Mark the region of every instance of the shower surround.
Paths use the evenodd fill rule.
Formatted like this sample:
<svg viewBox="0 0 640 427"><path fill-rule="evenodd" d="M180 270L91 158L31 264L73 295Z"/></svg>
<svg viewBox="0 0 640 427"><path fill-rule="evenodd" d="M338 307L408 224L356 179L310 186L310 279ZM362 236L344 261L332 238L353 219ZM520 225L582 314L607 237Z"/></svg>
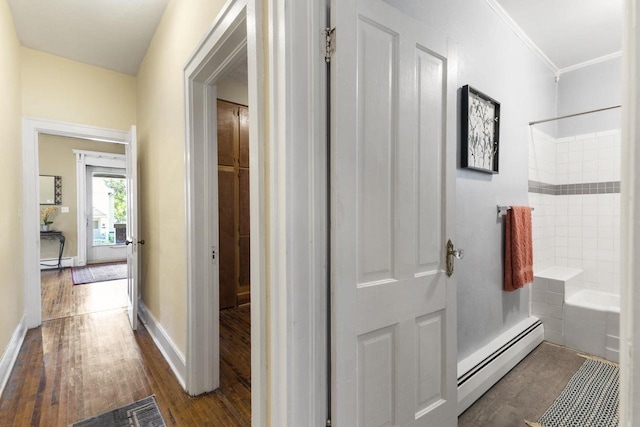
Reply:
<svg viewBox="0 0 640 427"><path fill-rule="evenodd" d="M532 291L531 312L543 321L546 340L560 344L566 344L583 351L591 350L582 346L580 338L574 336L575 325L574 316L566 316L575 312L575 301L586 300L577 294L584 290L584 296L599 295L598 300L610 295L619 298L620 290L620 131L616 130L566 137L556 139L533 128L529 148L529 202L534 207L533 218L534 269L536 277ZM556 278L552 275L555 270L565 272ZM557 282L559 286L550 286L550 282ZM585 309L593 310L587 303Z"/></svg>
<svg viewBox="0 0 640 427"><path fill-rule="evenodd" d="M554 266L583 269L582 286L587 289L620 294L620 131L616 130L556 139L534 129L529 148L529 201L533 208L534 271L539 272Z"/></svg>

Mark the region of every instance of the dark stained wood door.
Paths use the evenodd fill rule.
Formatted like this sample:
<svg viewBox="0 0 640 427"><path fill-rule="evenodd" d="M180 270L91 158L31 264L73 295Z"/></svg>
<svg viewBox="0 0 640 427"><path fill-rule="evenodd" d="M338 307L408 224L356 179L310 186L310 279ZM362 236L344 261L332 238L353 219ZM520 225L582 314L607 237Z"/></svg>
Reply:
<svg viewBox="0 0 640 427"><path fill-rule="evenodd" d="M220 308L227 308L250 302L250 268L249 173L249 115L247 107L229 102L218 100L217 108L218 126L219 227L220 299Z"/></svg>

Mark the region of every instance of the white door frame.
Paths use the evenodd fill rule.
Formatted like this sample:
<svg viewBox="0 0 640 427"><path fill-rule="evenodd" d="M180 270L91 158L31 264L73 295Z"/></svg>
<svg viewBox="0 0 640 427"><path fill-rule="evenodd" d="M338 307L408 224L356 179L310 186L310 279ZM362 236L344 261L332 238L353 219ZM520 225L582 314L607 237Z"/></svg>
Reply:
<svg viewBox="0 0 640 427"><path fill-rule="evenodd" d="M86 194L87 184L87 177L86 172L87 166L94 166L126 169L126 156L123 154L118 154L74 149L73 152L76 156L76 174L77 196L77 255L74 264L76 266L85 266L87 261L87 214L86 210L87 202Z"/></svg>
<svg viewBox="0 0 640 427"><path fill-rule="evenodd" d="M326 6L322 0L269 0L265 3L259 0L229 0L186 65L184 77L186 124L185 157L186 168L187 296L187 320L186 389L192 395L214 388L218 362L218 288L211 267L210 218L218 213L203 194L217 198L217 189L210 186L218 169L206 161L214 156L216 136L215 82L242 52L241 26L247 29L245 38L248 66L250 120L251 314L252 425L325 425L327 384L326 357L327 332L326 289L327 184L326 163L326 70L324 60L322 32L326 24ZM263 16L266 16L267 32L263 34Z"/></svg>
<svg viewBox="0 0 640 427"><path fill-rule="evenodd" d="M269 119L268 152L269 172L269 277L268 296L270 351L269 355L270 383L269 421L271 426L326 426L328 403L328 279L328 263L327 82L324 31L328 23L327 4L324 0L268 0L268 101Z"/></svg>
<svg viewBox="0 0 640 427"><path fill-rule="evenodd" d="M215 82L223 78L232 66L247 53L247 22L246 1L231 1L222 9L210 31L187 63L184 73L185 95L185 136L186 200L185 222L187 242L186 249L187 317L186 390L190 395L196 395L216 389L219 385L219 283L213 266L218 256L212 254L217 244L218 205L217 170L217 114ZM253 178L262 171L261 162L257 164L254 172L255 155L260 153L258 146L259 119L262 109L253 97L250 103L252 117L250 122L251 190L251 232L257 237L252 239L252 260L263 260L263 249L258 245L265 240L261 211L256 209L261 205L258 192L260 184ZM259 283L264 283L262 268L252 268L252 306L260 306L253 293ZM252 371L252 387L260 389L260 371ZM259 333L252 337L252 353L255 342L262 342ZM250 85L255 90L256 81L250 78Z"/></svg>
<svg viewBox="0 0 640 427"><path fill-rule="evenodd" d="M640 228L638 224L640 201L638 194L640 187L640 168L636 165L640 158L640 150L636 147L640 136L640 105L638 101L640 93L640 45L639 41L640 33L637 24L640 14L640 9L637 0L625 0L624 13L622 80L622 149L621 200L621 249L622 261L621 276L620 341L620 426L632 426L640 423L640 406L636 404L640 396L640 357L635 356L634 342L640 344L640 294L637 290L637 284L640 279L640 251L638 247L640 240Z"/></svg>
<svg viewBox="0 0 640 427"><path fill-rule="evenodd" d="M23 174L23 204L22 208L23 224L24 286L25 311L28 328L34 328L41 325L41 291L39 260L40 242L38 209L39 179L38 139L40 134L77 138L113 143L126 144L129 132L86 125L27 117L22 118L22 152Z"/></svg>

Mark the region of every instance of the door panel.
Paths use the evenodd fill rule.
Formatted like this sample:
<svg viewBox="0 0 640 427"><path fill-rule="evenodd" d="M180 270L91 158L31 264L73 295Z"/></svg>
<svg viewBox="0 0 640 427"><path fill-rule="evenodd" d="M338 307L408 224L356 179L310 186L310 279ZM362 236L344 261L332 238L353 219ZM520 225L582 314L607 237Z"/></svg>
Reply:
<svg viewBox="0 0 640 427"><path fill-rule="evenodd" d="M455 161L446 144L455 144L455 86L450 84L453 71L446 39L432 33L424 25L380 0L363 0L352 2L333 0L331 14L338 38L337 48L331 63L331 155L331 242L333 345L333 411L335 424L343 426L455 426L456 421L455 283L445 275L445 241L452 231L446 220L451 212Z"/></svg>
<svg viewBox="0 0 640 427"><path fill-rule="evenodd" d="M359 60L362 66L358 68L358 92L362 94L358 101L357 131L357 189L358 261L358 282L361 287L371 282L395 278L395 227L394 220L395 178L395 164L397 117L394 106L397 102L396 65L394 60L397 56L396 36L385 28L366 20L358 20L358 37L360 41Z"/></svg>
<svg viewBox="0 0 640 427"><path fill-rule="evenodd" d="M443 357L445 353L441 350L444 348L444 311L439 311L432 314L420 317L416 319L416 323L417 351L416 358L418 362L416 388L417 404L415 417L417 419L434 404L438 403L444 399L444 385L441 374L444 369L443 365L445 361ZM440 345L433 345L437 343Z"/></svg>
<svg viewBox="0 0 640 427"><path fill-rule="evenodd" d="M237 107L233 104L219 101L217 104L217 123L218 145L218 165L235 166L235 146L234 141L237 141L238 128L237 123L238 119L237 114Z"/></svg>
<svg viewBox="0 0 640 427"><path fill-rule="evenodd" d="M219 170L218 175L219 200L218 204L219 208L219 277L220 299L220 308L234 307L236 303L236 242L237 242L235 222L236 213L235 204L235 174L233 169L229 171Z"/></svg>
<svg viewBox="0 0 640 427"><path fill-rule="evenodd" d="M239 281L238 294L246 293L249 292L250 284L250 236L244 236L239 238Z"/></svg>
<svg viewBox="0 0 640 427"><path fill-rule="evenodd" d="M250 203L249 180L249 169L239 169L239 234L242 236L248 236L250 233Z"/></svg>
<svg viewBox="0 0 640 427"><path fill-rule="evenodd" d="M433 199L442 200L442 186L437 184L442 176L442 125L444 105L443 101L444 61L423 47L419 46L416 49L416 64L418 107L418 117L416 121L418 136L417 154L418 164L417 198L418 202L418 259L417 263L419 272L428 272L440 268L442 247L439 243L443 241L442 212L442 205L433 203Z"/></svg>
<svg viewBox="0 0 640 427"><path fill-rule="evenodd" d="M249 169L240 168L239 173L239 225L238 229L239 235L239 267L238 290L238 305L250 302L250 222L249 205L250 201L249 186Z"/></svg>
<svg viewBox="0 0 640 427"><path fill-rule="evenodd" d="M239 166L242 168L249 168L249 116L248 107L240 106L239 110Z"/></svg>
<svg viewBox="0 0 640 427"><path fill-rule="evenodd" d="M362 415L359 419L359 426L363 427L374 426L391 426L396 425L396 406L395 401L397 380L395 376L396 356L396 324L386 328L359 336L358 342L358 368L360 403L359 411Z"/></svg>

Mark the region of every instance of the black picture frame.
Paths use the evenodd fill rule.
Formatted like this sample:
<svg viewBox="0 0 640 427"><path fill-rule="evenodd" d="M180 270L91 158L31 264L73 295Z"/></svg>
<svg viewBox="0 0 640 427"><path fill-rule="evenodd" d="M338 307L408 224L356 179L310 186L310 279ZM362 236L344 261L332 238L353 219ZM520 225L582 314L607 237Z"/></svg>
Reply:
<svg viewBox="0 0 640 427"><path fill-rule="evenodd" d="M477 171L494 174L499 173L499 155L500 103L489 96L465 84L462 88L461 101L461 167Z"/></svg>

